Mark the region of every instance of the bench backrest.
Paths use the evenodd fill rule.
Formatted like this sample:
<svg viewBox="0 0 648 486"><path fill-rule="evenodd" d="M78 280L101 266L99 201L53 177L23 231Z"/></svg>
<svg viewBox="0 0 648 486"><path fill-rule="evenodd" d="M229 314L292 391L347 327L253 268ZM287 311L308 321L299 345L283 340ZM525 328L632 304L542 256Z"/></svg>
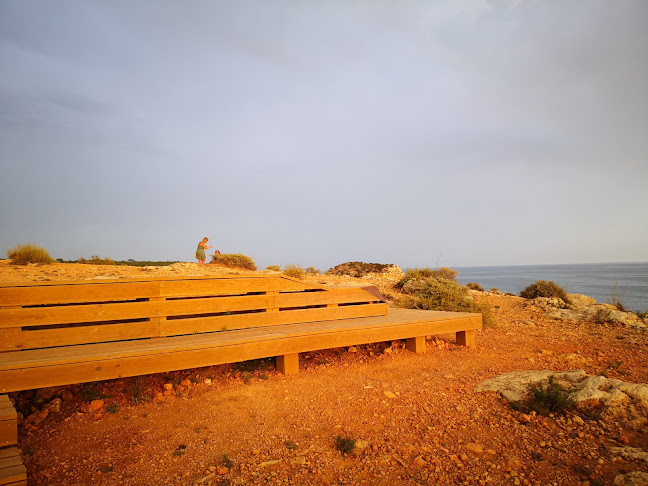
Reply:
<svg viewBox="0 0 648 486"><path fill-rule="evenodd" d="M70 281L0 284L0 352L61 346L213 332L274 325L382 315L387 315L388 307L375 287L328 288L280 275L228 275L226 276Z"/></svg>

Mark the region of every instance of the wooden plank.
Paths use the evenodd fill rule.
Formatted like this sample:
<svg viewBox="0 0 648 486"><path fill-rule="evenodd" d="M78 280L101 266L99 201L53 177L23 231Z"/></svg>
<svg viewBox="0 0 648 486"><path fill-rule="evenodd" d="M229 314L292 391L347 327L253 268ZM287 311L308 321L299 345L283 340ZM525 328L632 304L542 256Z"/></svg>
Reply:
<svg viewBox="0 0 648 486"><path fill-rule="evenodd" d="M15 448L10 448L10 455L4 457L0 457L0 485L7 486L26 486L27 482L26 468L22 463L18 450Z"/></svg>
<svg viewBox="0 0 648 486"><path fill-rule="evenodd" d="M4 448L0 448L0 459L3 459L11 457L20 457L20 453L18 449L15 447L8 447Z"/></svg>
<svg viewBox="0 0 648 486"><path fill-rule="evenodd" d="M61 362L61 356L50 356L52 362L60 362L55 366L42 366L43 362L22 363L21 365L0 363L2 392L101 380L214 365L323 349L449 332L481 327L481 314L461 314L452 318L412 320L408 322L390 322L385 316L318 323L312 323L311 330L304 329L308 325L294 325L278 326L271 331L260 329L236 331L207 335L175 337L164 340L167 345L162 349L135 349L134 344L148 345L148 341L114 344L112 353L106 354L101 348L109 345L89 345L82 348L97 348L98 355L107 357L98 361L87 355L82 361L78 355L70 363ZM19 355L42 352L38 350L13 353ZM6 353L0 356L0 361L5 357Z"/></svg>
<svg viewBox="0 0 648 486"><path fill-rule="evenodd" d="M3 447L16 444L17 442L17 413L13 405L7 395L0 395L0 447Z"/></svg>
<svg viewBox="0 0 648 486"><path fill-rule="evenodd" d="M374 297L362 288L341 288L327 291L284 293L273 295L253 295L204 298L141 302L123 302L98 304L8 309L0 309L0 328L23 327L95 322L170 316L257 310L276 307L281 308L301 307L334 303L340 304L375 301Z"/></svg>
<svg viewBox="0 0 648 486"><path fill-rule="evenodd" d="M332 308L318 308L287 310L279 312L267 313L237 314L226 316L221 316L168 320L161 325L161 335L166 336L212 332L227 330L228 331L253 327L263 327L293 323L355 318L388 315L388 305L381 303L338 307Z"/></svg>
<svg viewBox="0 0 648 486"><path fill-rule="evenodd" d="M13 331L13 329L4 330L0 328L0 352L43 348L83 344L150 338L160 336L160 324L148 321L114 324L105 324L86 326L72 326L63 328L47 329L25 330L4 335L2 331Z"/></svg>
<svg viewBox="0 0 648 486"><path fill-rule="evenodd" d="M276 367L279 372L285 375L294 375L298 374L299 370L299 357L298 353L293 353L285 355L276 356Z"/></svg>
<svg viewBox="0 0 648 486"><path fill-rule="evenodd" d="M75 281L68 281L39 283L19 284L0 288L0 306L19 305L34 305L91 302L101 302L115 300L128 300L137 298L164 297L240 294L270 290L275 291L297 291L324 289L322 285L315 285L278 276L263 277L239 277L235 278L211 277L203 278L164 280L157 279L147 280Z"/></svg>

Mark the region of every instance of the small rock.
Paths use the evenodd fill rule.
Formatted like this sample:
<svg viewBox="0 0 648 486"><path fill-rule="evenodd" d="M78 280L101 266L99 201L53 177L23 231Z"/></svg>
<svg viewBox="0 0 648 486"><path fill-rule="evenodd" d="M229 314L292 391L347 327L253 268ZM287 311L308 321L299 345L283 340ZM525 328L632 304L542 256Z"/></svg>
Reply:
<svg viewBox="0 0 648 486"><path fill-rule="evenodd" d="M422 467L426 465L427 463L423 458L422 456L417 456L414 460L413 462L415 466L420 467Z"/></svg>
<svg viewBox="0 0 648 486"><path fill-rule="evenodd" d="M351 353L357 353L357 348L356 346L352 346L348 348L348 352Z"/></svg>
<svg viewBox="0 0 648 486"><path fill-rule="evenodd" d="M164 386L164 388L166 391L173 390L173 388L174 388L172 383L165 383Z"/></svg>
<svg viewBox="0 0 648 486"><path fill-rule="evenodd" d="M482 454L484 451L484 447L481 445L477 443L466 443L464 447L469 451L475 454Z"/></svg>
<svg viewBox="0 0 648 486"><path fill-rule="evenodd" d="M229 468L221 466L217 466L219 467L216 467L216 474L221 475L225 475L229 473Z"/></svg>
<svg viewBox="0 0 648 486"><path fill-rule="evenodd" d="M62 400L66 402L70 402L74 400L74 396L73 393L67 390L64 390L61 394L61 396Z"/></svg>
<svg viewBox="0 0 648 486"><path fill-rule="evenodd" d="M274 465L279 463L281 461L277 460L269 460L259 464L259 467L265 467Z"/></svg>
<svg viewBox="0 0 648 486"><path fill-rule="evenodd" d="M306 463L306 457L304 456L299 456L290 460L291 465L292 464L299 465L305 465Z"/></svg>
<svg viewBox="0 0 648 486"><path fill-rule="evenodd" d="M185 379L180 382L181 387L182 386L185 387L189 387L191 385L191 381L189 379Z"/></svg>
<svg viewBox="0 0 648 486"><path fill-rule="evenodd" d="M359 455L363 453L365 449L369 446L368 442L365 441L361 439L359 439L355 441L354 447L352 451L352 454L357 455Z"/></svg>
<svg viewBox="0 0 648 486"><path fill-rule="evenodd" d="M104 404L104 400L98 399L99 400L94 400L91 402L89 407L90 411L97 411L103 408Z"/></svg>
<svg viewBox="0 0 648 486"><path fill-rule="evenodd" d="M388 398L393 399L397 398L397 395L390 391L383 391L384 395Z"/></svg>
<svg viewBox="0 0 648 486"><path fill-rule="evenodd" d="M210 378L206 378L204 381L205 384L210 385L212 384L212 380Z"/></svg>

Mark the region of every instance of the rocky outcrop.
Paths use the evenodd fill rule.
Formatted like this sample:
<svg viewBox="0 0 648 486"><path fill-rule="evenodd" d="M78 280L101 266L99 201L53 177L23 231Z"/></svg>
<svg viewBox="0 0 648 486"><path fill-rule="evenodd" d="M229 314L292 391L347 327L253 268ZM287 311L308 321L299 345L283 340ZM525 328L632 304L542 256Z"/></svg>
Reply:
<svg viewBox="0 0 648 486"><path fill-rule="evenodd" d="M584 320L594 320L602 324L608 324L619 325L641 329L648 329L648 319L642 319L632 312L626 312L618 310L616 306L610 304L598 303L592 298L582 294L568 294L569 304L558 298L550 298L540 297L533 299L527 300L524 305L537 307L543 310L551 317L562 320L571 320L575 321Z"/></svg>
<svg viewBox="0 0 648 486"><path fill-rule="evenodd" d="M608 414L614 416L622 416L627 415L634 419L643 416L648 408L648 384L637 384L625 382L621 380L607 378L603 376L589 376L582 370L559 372L533 370L535 371L517 371L503 374L491 379L486 380L475 386L474 391L480 392L491 391L499 392L505 399L511 402L520 402L528 397L530 385L548 381L550 376L554 376L554 381L564 389L570 391L574 400L578 404L594 402L603 406Z"/></svg>

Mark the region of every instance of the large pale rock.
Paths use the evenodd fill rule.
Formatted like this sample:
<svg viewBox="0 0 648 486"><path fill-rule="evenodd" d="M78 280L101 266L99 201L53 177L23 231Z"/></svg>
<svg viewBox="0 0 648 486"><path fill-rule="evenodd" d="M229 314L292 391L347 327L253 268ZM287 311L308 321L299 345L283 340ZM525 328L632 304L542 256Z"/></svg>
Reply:
<svg viewBox="0 0 648 486"><path fill-rule="evenodd" d="M589 376L582 370L563 372L541 371L520 371L505 373L477 384L473 391L496 391L509 401L521 401L528 397L529 385L548 381L550 375L554 377L555 382L567 390L571 391L576 402L598 401L610 409L627 409L635 404L648 408L648 385L629 383L616 379L612 379L601 376Z"/></svg>
<svg viewBox="0 0 648 486"><path fill-rule="evenodd" d="M581 310L597 303L595 299L586 295L582 294L568 294L568 299L570 303L570 308L577 310Z"/></svg>
<svg viewBox="0 0 648 486"><path fill-rule="evenodd" d="M543 370L541 371L517 371L506 373L484 381L475 386L474 391L479 392L492 391L499 392L507 401L520 401L525 399L528 395L528 389L531 384L547 381L552 374L557 382L566 381L571 383L580 381L588 375L582 370L562 372L556 372Z"/></svg>
<svg viewBox="0 0 648 486"><path fill-rule="evenodd" d="M614 486L648 486L648 473L639 471L635 471L630 473L617 475L614 480Z"/></svg>

